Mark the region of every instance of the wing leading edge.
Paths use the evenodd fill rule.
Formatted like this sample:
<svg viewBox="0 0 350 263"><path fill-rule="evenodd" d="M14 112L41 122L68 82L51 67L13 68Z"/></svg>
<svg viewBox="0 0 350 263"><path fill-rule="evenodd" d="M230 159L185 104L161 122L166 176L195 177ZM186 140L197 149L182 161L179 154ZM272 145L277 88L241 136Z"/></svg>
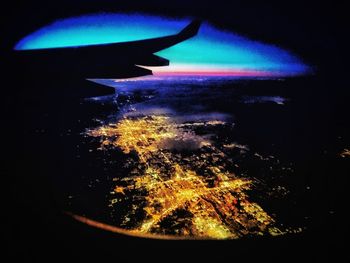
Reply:
<svg viewBox="0 0 350 263"><path fill-rule="evenodd" d="M54 77L57 81L61 79L67 81L81 79L112 78L115 79L136 77L152 75L152 71L138 66L168 66L170 60L154 55L154 53L172 46L195 36L198 32L201 22L196 19L177 34L163 37L128 42L72 47L14 51L14 55L18 65L22 67L24 73L29 77L41 75L43 77L50 78Z"/></svg>

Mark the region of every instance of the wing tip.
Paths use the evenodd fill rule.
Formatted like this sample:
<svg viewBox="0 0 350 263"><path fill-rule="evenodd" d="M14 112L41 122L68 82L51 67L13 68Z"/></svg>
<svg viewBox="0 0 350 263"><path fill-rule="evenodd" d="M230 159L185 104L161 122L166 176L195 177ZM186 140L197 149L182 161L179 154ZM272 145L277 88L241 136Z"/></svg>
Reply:
<svg viewBox="0 0 350 263"><path fill-rule="evenodd" d="M192 37L196 35L197 35L198 32L201 25L202 21L198 19L195 19L180 32L179 35L180 36L184 39L187 39Z"/></svg>

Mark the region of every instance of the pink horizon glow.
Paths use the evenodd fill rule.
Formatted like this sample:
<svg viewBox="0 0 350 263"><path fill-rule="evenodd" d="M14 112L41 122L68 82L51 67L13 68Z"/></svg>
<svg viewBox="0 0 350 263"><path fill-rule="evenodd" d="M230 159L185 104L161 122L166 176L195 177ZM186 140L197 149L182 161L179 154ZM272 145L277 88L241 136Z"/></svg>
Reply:
<svg viewBox="0 0 350 263"><path fill-rule="evenodd" d="M203 76L234 77L274 77L293 76L298 73L290 71L290 72L274 70L260 70L245 68L238 67L234 68L226 67L202 66L197 66L176 64L168 67L156 67L140 66L147 69L152 70L154 76L158 76L162 77L167 76Z"/></svg>
<svg viewBox="0 0 350 263"><path fill-rule="evenodd" d="M244 71L157 71L153 71L153 75L156 76L219 76L217 77L223 76L244 77L267 77L284 76L287 74L283 73L277 72L257 71L251 70L248 70Z"/></svg>

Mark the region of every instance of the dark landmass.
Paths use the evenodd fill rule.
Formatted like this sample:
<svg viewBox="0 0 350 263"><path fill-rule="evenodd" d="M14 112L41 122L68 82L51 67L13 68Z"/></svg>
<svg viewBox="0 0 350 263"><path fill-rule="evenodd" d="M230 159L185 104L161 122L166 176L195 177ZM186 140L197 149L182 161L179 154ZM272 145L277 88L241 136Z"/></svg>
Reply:
<svg viewBox="0 0 350 263"><path fill-rule="evenodd" d="M226 87L221 86L210 94L208 86L203 88L193 105L202 103L215 112L233 112L235 126L231 135L238 142L249 145L256 152L275 155L284 163L293 163L293 177L279 179L287 180L288 190L292 193L288 200L269 201L263 205L279 212L283 222L298 226L306 223L306 230L299 234L270 238L256 238L219 242L220 254L212 255L212 259L229 256L233 245L239 252L238 257L245 258L245 254L253 250L268 257L283 256L295 250L310 257L323 255L332 256L327 253L342 253L340 239L345 236L345 217L340 216L347 210L344 205L345 191L344 179L347 173L348 159L340 157L340 151L350 143L343 126L338 124L327 105L328 98L319 92L319 85L323 85L314 77L280 80L243 80ZM16 103L19 107L24 104L28 106L25 112L18 112L17 121L11 128L15 136L11 147L17 149L16 164L11 172L15 181L12 190L11 222L7 223L17 227L9 229L11 236L16 238L11 245L12 249L18 246L35 259L42 257L29 245L33 236L40 237L38 247L56 253L57 249L65 254L88 258L96 253L106 258L115 254L114 249L130 249L135 246L146 254L154 245L168 251L179 250L193 253L197 250L218 248L214 241L184 241L182 242L152 240L118 235L89 227L75 221L63 213L67 206L67 197L73 193L80 193L75 203L81 206L76 211L93 216L102 221L109 222L109 212L105 209L107 197L103 193L108 193L112 186L106 179L113 177L113 171L105 170L108 166L98 151L88 153L92 146L98 149L99 143L82 143L86 129L100 126L121 108L131 103L147 101L148 95L141 95L136 96L120 94L117 100L94 101L80 100L62 104L54 101L41 104L31 97L17 97ZM251 104L237 103L244 95L255 96L266 95L287 97L289 101L282 106L272 102ZM221 90L225 90L226 96L217 96L221 103L212 103L211 95L224 94ZM255 162L247 160L245 165L254 172ZM116 152L114 158L123 163L122 155ZM82 182L94 182L94 191ZM289 209L279 209L288 203ZM100 179L103 183L96 183L96 179ZM190 105L185 101L181 101L185 105ZM184 108L177 104L178 109Z"/></svg>

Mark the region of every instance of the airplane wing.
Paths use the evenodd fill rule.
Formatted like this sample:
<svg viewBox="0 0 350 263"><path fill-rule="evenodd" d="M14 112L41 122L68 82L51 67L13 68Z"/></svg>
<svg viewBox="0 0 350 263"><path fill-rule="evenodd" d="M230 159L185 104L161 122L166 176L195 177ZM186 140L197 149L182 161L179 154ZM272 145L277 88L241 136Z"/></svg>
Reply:
<svg viewBox="0 0 350 263"><path fill-rule="evenodd" d="M121 49L126 48L135 52L139 54L139 52L152 54L177 44L195 36L198 32L201 22L198 20L194 20L187 26L181 31L177 34L169 36L162 37L143 40L126 42L91 46L83 47L81 48L94 48L99 51L104 51L113 52L113 50Z"/></svg>
<svg viewBox="0 0 350 263"><path fill-rule="evenodd" d="M152 75L152 71L138 66L165 66L169 65L169 60L152 54L188 39L196 35L200 27L200 21L197 20L192 22L177 34L163 37L127 42L96 45L91 45L75 47L55 48L32 50L22 50L14 51L17 62L17 65L21 65L22 71L29 79L39 75L42 78L54 78L58 82L61 80L67 82L74 80L104 78L111 78L115 79L137 77L141 76Z"/></svg>

